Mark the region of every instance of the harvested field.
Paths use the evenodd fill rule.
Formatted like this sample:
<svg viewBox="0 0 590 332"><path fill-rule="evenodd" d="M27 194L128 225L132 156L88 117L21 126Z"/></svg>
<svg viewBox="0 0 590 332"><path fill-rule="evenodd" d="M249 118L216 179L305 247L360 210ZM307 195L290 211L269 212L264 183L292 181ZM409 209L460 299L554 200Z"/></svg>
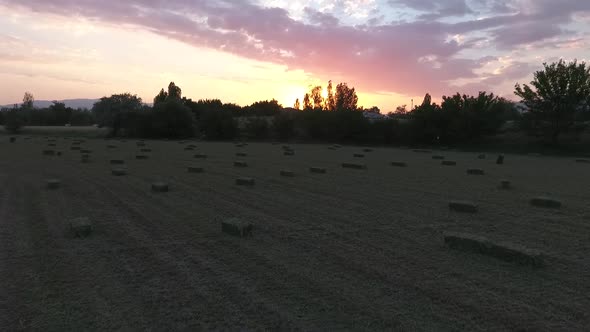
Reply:
<svg viewBox="0 0 590 332"><path fill-rule="evenodd" d="M36 136L26 141L19 135L13 144L6 138L0 142L0 330L223 330L518 331L585 331L590 325L590 240L590 208L588 204L590 167L568 158L506 154L506 164L497 166L495 158L477 159L477 152L432 151L458 163L462 167L443 167L427 155L406 150L377 147L361 161L369 167L365 172L341 168L341 163L365 147L344 146L331 152L323 145L296 144L297 155L284 158L281 148L267 143L249 143L247 168L234 168L235 144L199 142L199 150L210 158L197 160L174 141L144 141L154 151L148 160L136 160L137 141L117 142L117 150L108 149L104 140L87 139L83 147L92 150L92 164L80 164L80 154L68 151L60 158L42 156L48 141ZM482 236L492 244L511 244L493 249L492 256L448 248L443 239L444 231ZM516 254L515 247L543 253L543 266L535 268L496 258ZM254 224L252 235L244 239L224 232L220 223L234 218ZM70 236L70 221L85 216L91 221L91 236L80 238ZM478 214L449 212L449 202L468 200L478 206ZM564 203L560 209L539 208L530 204L533 197L550 197ZM123 160L131 172L121 177L112 175L110 160ZM164 178L172 191L152 194L150 186ZM46 190L46 179L61 179L59 190ZM255 187L235 185L238 178L256 179ZM465 169L485 169L487 176L467 176ZM504 178L515 183L511 191L497 188ZM205 173L193 174L186 171L190 164L207 169ZM310 166L329 170L326 174L310 174ZM392 168L392 160L408 164L406 168ZM295 178L281 176L281 169L295 172ZM62 149L69 149L69 141L58 141Z"/></svg>

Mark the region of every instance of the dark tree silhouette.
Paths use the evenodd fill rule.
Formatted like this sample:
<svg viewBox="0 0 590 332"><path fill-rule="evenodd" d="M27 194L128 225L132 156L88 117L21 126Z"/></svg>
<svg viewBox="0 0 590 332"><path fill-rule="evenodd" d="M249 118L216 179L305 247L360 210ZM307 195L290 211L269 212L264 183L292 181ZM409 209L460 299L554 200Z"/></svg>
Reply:
<svg viewBox="0 0 590 332"><path fill-rule="evenodd" d="M168 97L168 93L163 89L162 88L158 95L154 98L153 104L156 105L161 102L165 102L166 101Z"/></svg>
<svg viewBox="0 0 590 332"><path fill-rule="evenodd" d="M309 110L313 109L312 103L310 99L310 95L307 93L306 93L303 100L303 109L305 110Z"/></svg>
<svg viewBox="0 0 590 332"><path fill-rule="evenodd" d="M32 110L34 106L34 98L33 94L29 92L25 92L24 96L23 97L22 109L25 110Z"/></svg>
<svg viewBox="0 0 590 332"><path fill-rule="evenodd" d="M346 83L341 83L336 86L335 103L335 108L337 111L350 110L356 110L357 108L358 98L354 88L349 88Z"/></svg>
<svg viewBox="0 0 590 332"><path fill-rule="evenodd" d="M296 110L300 110L301 107L300 102L298 97L295 102L294 107Z"/></svg>
<svg viewBox="0 0 590 332"><path fill-rule="evenodd" d="M590 111L590 66L587 67L585 62L579 63L575 61L568 63L561 61L549 65L544 63L544 70L535 72L531 87L525 84L521 86L518 82L515 86L515 94L522 98L522 102L527 106L528 110L542 127L550 132L553 143L557 143L560 134L568 131L576 125L580 125Z"/></svg>
<svg viewBox="0 0 590 332"><path fill-rule="evenodd" d="M324 101L323 100L322 91L322 87L320 86L315 86L311 91L311 97L313 104L313 109L318 110L322 110L323 108Z"/></svg>
<svg viewBox="0 0 590 332"><path fill-rule="evenodd" d="M325 101L325 105L324 109L330 111L332 111L336 109L333 87L331 79L328 83L327 90L327 98Z"/></svg>
<svg viewBox="0 0 590 332"><path fill-rule="evenodd" d="M178 99L178 100L182 99L182 91L180 87L176 86L174 82L170 82L168 88L168 98L173 99Z"/></svg>
<svg viewBox="0 0 590 332"><path fill-rule="evenodd" d="M136 112L141 110L143 106L141 98L127 93L123 94L113 95L110 97L104 97L94 104L92 111L95 115L97 122L100 126L105 126L110 128L113 135L115 136L119 134L120 129L129 127L128 118L129 112Z"/></svg>

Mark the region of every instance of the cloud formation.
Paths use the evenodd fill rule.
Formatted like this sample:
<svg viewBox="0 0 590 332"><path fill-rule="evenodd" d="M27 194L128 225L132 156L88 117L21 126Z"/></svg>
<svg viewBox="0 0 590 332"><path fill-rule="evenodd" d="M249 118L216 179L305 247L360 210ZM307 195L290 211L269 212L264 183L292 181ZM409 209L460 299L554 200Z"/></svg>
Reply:
<svg viewBox="0 0 590 332"><path fill-rule="evenodd" d="M389 0L377 1L371 0L353 1L345 0L303 1L302 17L298 17L287 7L273 7L277 1L213 0L126 0L0 0L0 6L15 10L28 10L71 18L78 17L108 25L139 28L195 46L212 48L251 59L286 65L290 69L302 69L318 77L348 80L364 90L376 92L383 91L418 96L429 90L435 94L448 93L456 81L477 81L477 87L484 88L511 79L518 79L526 76L531 67L526 63L512 62L508 67L500 68L495 74L483 73L483 63L497 58L498 53L528 47L529 51L552 47L571 47L572 40L587 47L588 36L572 28L575 16L586 17L590 14L590 1L572 0ZM363 12L364 24L351 23L341 14L347 11Z"/></svg>

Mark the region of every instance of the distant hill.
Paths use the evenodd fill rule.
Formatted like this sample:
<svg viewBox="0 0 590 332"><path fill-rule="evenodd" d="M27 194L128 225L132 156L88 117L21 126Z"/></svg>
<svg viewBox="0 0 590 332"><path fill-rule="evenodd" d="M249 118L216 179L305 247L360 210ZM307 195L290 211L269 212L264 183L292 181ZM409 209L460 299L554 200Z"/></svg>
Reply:
<svg viewBox="0 0 590 332"><path fill-rule="evenodd" d="M65 107L70 107L76 109L81 108L90 110L93 106L99 99L67 99L65 100L57 100L63 103L67 106ZM39 100L35 100L34 105L35 108L44 108L48 107L52 105L53 101ZM0 108L12 108L14 105L5 105Z"/></svg>

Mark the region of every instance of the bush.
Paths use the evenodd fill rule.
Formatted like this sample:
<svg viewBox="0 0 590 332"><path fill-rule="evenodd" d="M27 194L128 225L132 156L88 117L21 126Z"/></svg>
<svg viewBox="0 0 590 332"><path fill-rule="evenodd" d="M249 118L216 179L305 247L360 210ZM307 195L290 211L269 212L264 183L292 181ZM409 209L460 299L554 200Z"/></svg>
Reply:
<svg viewBox="0 0 590 332"><path fill-rule="evenodd" d="M11 109L13 110L6 111L4 115L4 126L6 130L10 133L14 134L19 132L23 125L23 120L21 112L17 109Z"/></svg>

